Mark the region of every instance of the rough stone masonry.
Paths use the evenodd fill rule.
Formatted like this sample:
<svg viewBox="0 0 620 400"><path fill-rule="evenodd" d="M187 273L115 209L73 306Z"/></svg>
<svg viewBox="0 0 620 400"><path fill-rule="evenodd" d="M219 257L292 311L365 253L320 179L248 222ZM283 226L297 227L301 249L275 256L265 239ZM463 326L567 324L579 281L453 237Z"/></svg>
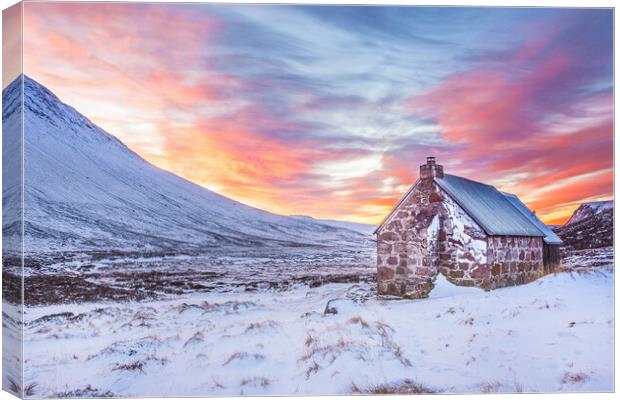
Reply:
<svg viewBox="0 0 620 400"><path fill-rule="evenodd" d="M436 276L440 273L455 285L480 287L486 290L529 282L543 275L543 236L493 236L488 234L451 195L438 184L436 180L444 177L443 167L436 164L434 157L429 157L426 164L420 167L420 177L375 232L377 239L377 277L379 294L421 298L426 297L432 289Z"/></svg>

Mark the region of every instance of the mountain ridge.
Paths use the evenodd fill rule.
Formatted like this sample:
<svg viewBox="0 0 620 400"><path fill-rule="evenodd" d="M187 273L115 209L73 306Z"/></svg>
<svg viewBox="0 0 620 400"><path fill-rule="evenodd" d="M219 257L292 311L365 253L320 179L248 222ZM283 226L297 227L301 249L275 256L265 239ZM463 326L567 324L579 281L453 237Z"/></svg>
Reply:
<svg viewBox="0 0 620 400"><path fill-rule="evenodd" d="M603 201L601 202L594 202L584 203L574 212L569 221L564 225L554 229L554 230L563 241L563 248L567 250L575 250L592 249L613 246L613 216L614 212L613 201Z"/></svg>
<svg viewBox="0 0 620 400"><path fill-rule="evenodd" d="M569 225L577 223L591 216L602 212L607 209L613 208L613 200L602 201L588 202L582 203L573 213L570 218L565 225Z"/></svg>
<svg viewBox="0 0 620 400"><path fill-rule="evenodd" d="M340 246L357 245L370 237L358 231L314 220L307 220L274 214L244 204L211 191L148 162L111 134L100 128L72 107L64 103L48 89L26 75L23 75L3 90L3 122L15 126L20 115L17 111L19 79L23 81L24 161L24 224L26 252L112 248L117 249L149 249L210 248L214 246ZM14 133L3 135L3 158L5 162L19 153L6 150L15 147L20 138ZM2 190L5 204L18 201L16 190L9 185ZM16 235L5 223L5 234Z"/></svg>

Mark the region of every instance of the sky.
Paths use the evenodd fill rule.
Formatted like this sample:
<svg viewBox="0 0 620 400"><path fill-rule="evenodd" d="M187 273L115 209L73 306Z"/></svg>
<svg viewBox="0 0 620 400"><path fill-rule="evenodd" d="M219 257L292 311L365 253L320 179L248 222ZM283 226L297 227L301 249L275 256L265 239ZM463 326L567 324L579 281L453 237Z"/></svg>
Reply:
<svg viewBox="0 0 620 400"><path fill-rule="evenodd" d="M490 8L98 3L61 3L35 2L24 4L23 70L150 162L228 197L273 212L378 224L418 176L418 167L432 154L447 172L494 185L500 190L515 193L547 223L564 223L580 202L613 198L613 15L611 9Z"/></svg>

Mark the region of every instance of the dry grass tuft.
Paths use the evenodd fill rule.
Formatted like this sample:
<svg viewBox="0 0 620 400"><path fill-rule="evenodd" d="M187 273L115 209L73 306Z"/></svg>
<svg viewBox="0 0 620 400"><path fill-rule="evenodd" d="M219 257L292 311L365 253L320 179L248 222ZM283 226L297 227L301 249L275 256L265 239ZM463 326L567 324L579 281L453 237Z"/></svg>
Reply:
<svg viewBox="0 0 620 400"><path fill-rule="evenodd" d="M213 387L215 389L226 389L226 387L215 379L216 378L212 378L213 384L212 388Z"/></svg>
<svg viewBox="0 0 620 400"><path fill-rule="evenodd" d="M401 347L395 342L391 339L391 333L395 332L392 327L384 323L380 322L375 322L376 330L379 335L381 339L381 346L386 349L392 352L395 357L401 362L401 364L407 367L411 367L412 365L411 361L404 356Z"/></svg>
<svg viewBox="0 0 620 400"><path fill-rule="evenodd" d="M247 386L249 385L254 386L267 387L270 383L269 379L265 377L254 377L250 378L245 378L241 380L240 385L243 386Z"/></svg>
<svg viewBox="0 0 620 400"><path fill-rule="evenodd" d="M213 312L222 311L226 314L229 314L238 312L242 309L248 308L256 305L257 304L247 301L228 301L224 303L210 303L206 301L199 304L191 304L183 303L173 308L178 311L179 315L191 309L196 309L202 311L202 314Z"/></svg>
<svg viewBox="0 0 620 400"><path fill-rule="evenodd" d="M497 393L503 385L499 382L490 382L483 384L480 389L480 392L484 394Z"/></svg>
<svg viewBox="0 0 620 400"><path fill-rule="evenodd" d="M32 383L28 385L23 389L23 393L22 394L22 389L20 385L14 380L12 378L8 378L9 384L9 391L10 391L19 396L32 396L35 394L35 390L38 385L37 383Z"/></svg>
<svg viewBox="0 0 620 400"><path fill-rule="evenodd" d="M145 365L143 361L142 361L137 360L130 363L122 364L117 364L114 368L113 366L112 371L122 370L133 371L137 371L141 373L144 373L144 365Z"/></svg>
<svg viewBox="0 0 620 400"><path fill-rule="evenodd" d="M384 336L395 332L395 329L389 325L385 323L380 321L376 321L375 323L377 331L381 336Z"/></svg>
<svg viewBox="0 0 620 400"><path fill-rule="evenodd" d="M280 325L279 324L279 323L273 320L267 320L262 322L250 323L247 327L245 331L245 333L246 333L257 330L261 330L265 328L274 328Z"/></svg>
<svg viewBox="0 0 620 400"><path fill-rule="evenodd" d="M524 388L522 384L520 382L516 382L515 380L514 385L516 394L517 393L522 393L524 392Z"/></svg>
<svg viewBox="0 0 620 400"><path fill-rule="evenodd" d="M322 369L326 369L335 363L338 358L345 354L349 354L359 360L366 361L370 352L378 352L380 357L390 354L405 367L412 367L411 361L405 357L402 349L392 338L395 329L384 323L380 322L371 323L358 316L348 319L345 323L328 329L337 333L340 337L333 335L319 335L312 330L308 332L305 341L305 353L298 359L298 363L305 363L305 373L307 379ZM363 327L364 336L358 339L354 334L352 339L350 330L351 325ZM323 343L327 340L332 343Z"/></svg>
<svg viewBox="0 0 620 400"><path fill-rule="evenodd" d="M164 365L168 363L168 358L160 358L153 356L149 356L141 360L136 360L129 363L122 364L118 362L112 369L112 371L124 370L127 371L136 371L145 374L144 368L149 362L153 361L160 364L160 365Z"/></svg>
<svg viewBox="0 0 620 400"><path fill-rule="evenodd" d="M108 391L104 391L94 388L90 384L82 389L77 389L69 391L55 393L52 397L55 398L87 398L85 397L94 398L99 398L118 397L112 392Z"/></svg>
<svg viewBox="0 0 620 400"><path fill-rule="evenodd" d="M35 393L35 388L38 386L37 383L32 383L28 385L27 385L24 390L24 395L29 396L33 396Z"/></svg>
<svg viewBox="0 0 620 400"><path fill-rule="evenodd" d="M524 393L524 389L523 385L519 382L515 380L513 384L514 388L512 391L506 386L498 381L490 382L483 384L480 389L480 393L487 394L495 393L499 393L502 388L503 388L502 392L507 393Z"/></svg>
<svg viewBox="0 0 620 400"><path fill-rule="evenodd" d="M359 324L363 327L363 328L368 329L370 325L362 318L359 316L355 316L357 317L353 317L348 320L347 323L352 325Z"/></svg>
<svg viewBox="0 0 620 400"><path fill-rule="evenodd" d="M310 366L306 371L306 379L309 379L311 375L316 374L320 368L319 364L315 361L313 360L311 365Z"/></svg>
<svg viewBox="0 0 620 400"><path fill-rule="evenodd" d="M372 385L365 387L360 387L353 383L350 390L351 394L375 394L379 395L384 394L426 394L437 393L437 391L424 386L408 379L396 383Z"/></svg>
<svg viewBox="0 0 620 400"><path fill-rule="evenodd" d="M256 360L261 360L265 358L265 356L261 354L253 353L255 354L250 354L246 352L235 352L221 365L225 366L236 360L241 360L249 358L253 358Z"/></svg>
<svg viewBox="0 0 620 400"><path fill-rule="evenodd" d="M113 397L118 397L113 393L108 390L104 391L94 388L90 385L89 385L82 389L77 389L69 391L63 392L56 392L52 397L58 399L63 399L68 398L70 399L88 397L96 398Z"/></svg>
<svg viewBox="0 0 620 400"><path fill-rule="evenodd" d="M204 336L202 332L200 331L198 331L184 343L183 348L186 348L187 346L192 344L195 343L203 342L204 340Z"/></svg>
<svg viewBox="0 0 620 400"><path fill-rule="evenodd" d="M352 342L346 341L341 337L335 344L331 344L322 346L315 345L303 356L298 360L303 362L307 361L316 357L323 359L330 358L329 364L333 363L338 356L343 352L349 350L353 344Z"/></svg>
<svg viewBox="0 0 620 400"><path fill-rule="evenodd" d="M308 347L317 342L317 338L309 332L308 331L307 336L305 342L305 346Z"/></svg>
<svg viewBox="0 0 620 400"><path fill-rule="evenodd" d="M563 384L569 384L582 383L588 380L589 376L586 374L582 372L566 372L561 382Z"/></svg>
<svg viewBox="0 0 620 400"><path fill-rule="evenodd" d="M19 395L20 397L22 393L21 386L11 378L8 378L9 384L9 391L14 392L12 393Z"/></svg>
<svg viewBox="0 0 620 400"><path fill-rule="evenodd" d="M402 350L400 346L394 342L391 342L390 348L395 357L400 361L403 366L407 367L411 367L412 365L411 361L405 357L404 356L402 352Z"/></svg>

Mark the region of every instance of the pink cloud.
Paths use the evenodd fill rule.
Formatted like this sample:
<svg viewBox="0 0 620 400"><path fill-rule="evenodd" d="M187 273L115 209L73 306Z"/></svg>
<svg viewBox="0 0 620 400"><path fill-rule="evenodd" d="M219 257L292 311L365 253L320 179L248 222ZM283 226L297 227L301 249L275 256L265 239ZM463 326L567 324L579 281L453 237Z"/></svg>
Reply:
<svg viewBox="0 0 620 400"><path fill-rule="evenodd" d="M18 3L2 11L3 29L2 27L3 41L2 45L3 61L3 89L17 78L22 71L22 65L21 58L22 48L21 44L22 38L22 17L23 3Z"/></svg>
<svg viewBox="0 0 620 400"><path fill-rule="evenodd" d="M460 148L450 159L455 174L463 171L473 178L485 181L501 180L504 175L521 176L512 182L515 186L501 189L516 192L523 197L537 199L532 203L550 214L555 206L598 196L613 196L613 174L601 174L596 180L570 183L569 178L607 169L613 166L612 146L613 136L612 92L608 91L603 93L587 95L588 85L594 78L570 43L552 44L550 39L544 37L527 43L501 64L485 65L450 77L421 95L412 97L407 104L409 113L418 117L433 118L438 124L446 141L458 144ZM560 185L561 189L544 191L546 185ZM557 132L558 121L554 126L551 120L559 121L563 131Z"/></svg>
<svg viewBox="0 0 620 400"><path fill-rule="evenodd" d="M53 90L59 97L114 134L148 160L189 179L256 206L283 213L303 213L332 218L348 214L377 223L401 194L397 192L417 177L417 164L433 153L448 165L448 171L483 181L499 181L508 176L518 176L510 181L517 187L503 187L528 199L544 212L552 213L554 206L588 197L610 195L612 179L608 174L597 175L596 182L575 182L572 177L611 168L612 92L588 93L596 73L583 58L585 51L562 35L575 23L569 17L552 26L529 26L514 34L529 37L522 46L495 58L481 58L468 70L450 76L423 94L412 96L405 105L408 116L434 120L441 128L443 142L436 145L405 144L386 150L381 161L382 168L358 178L339 180L337 189L324 187L314 168L317 163L355 159L372 151L330 142L331 138L312 134L314 126L289 116L328 108L356 119L356 113L366 112L363 98L344 93L340 96L303 95L288 103L271 104L254 95L278 88L282 92L294 91L297 80L278 79L271 65L263 65L271 74L241 77L204 56L216 49L218 36L228 33L226 23L213 13L201 12L198 18L193 7L128 3L25 3L25 30L24 72ZM242 54L231 54L227 59L244 66L253 62ZM381 191L387 178L394 178L392 192ZM541 190L554 183L558 188L546 191ZM330 127L336 138L339 127ZM415 136L402 140L415 142Z"/></svg>

